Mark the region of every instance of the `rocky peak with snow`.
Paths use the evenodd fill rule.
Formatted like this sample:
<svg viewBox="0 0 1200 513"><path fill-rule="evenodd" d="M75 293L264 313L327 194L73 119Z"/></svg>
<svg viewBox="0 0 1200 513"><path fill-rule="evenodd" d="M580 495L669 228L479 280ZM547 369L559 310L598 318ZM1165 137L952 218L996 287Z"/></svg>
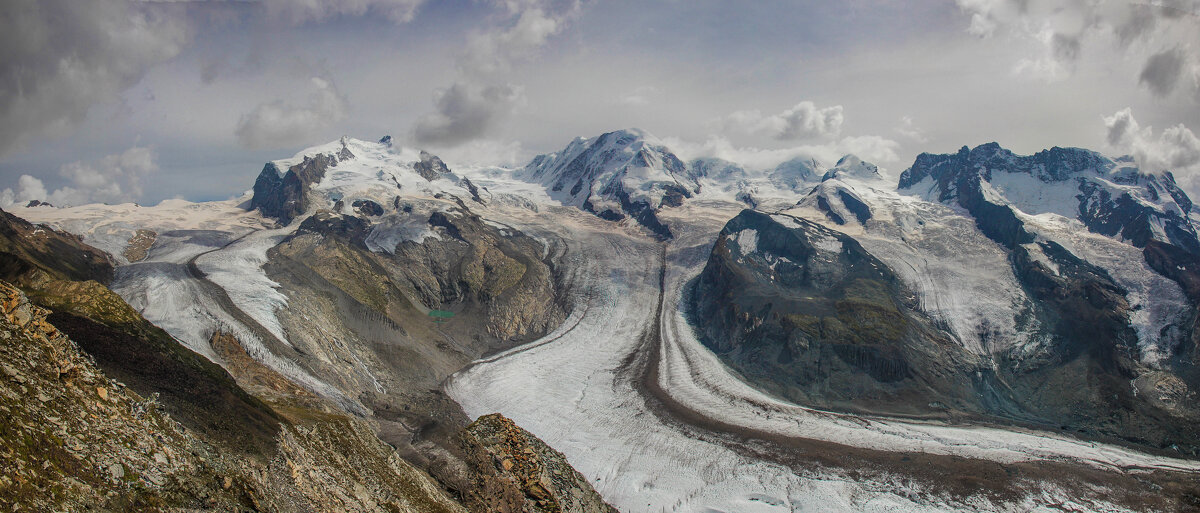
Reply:
<svg viewBox="0 0 1200 513"><path fill-rule="evenodd" d="M677 206L700 191L700 184L681 159L655 137L640 129L627 129L606 133L594 138L577 138L561 151L537 156L523 169L518 172L519 177L545 186L550 196L565 205L576 206L609 220L632 219L663 238L671 238L671 230L658 219L655 213L661 208Z"/></svg>
<svg viewBox="0 0 1200 513"><path fill-rule="evenodd" d="M419 154L419 160L413 164L413 169L424 178L427 180L432 181L444 174L448 174L451 172L447 165L438 157L422 150Z"/></svg>
<svg viewBox="0 0 1200 513"><path fill-rule="evenodd" d="M856 185L863 181L878 182L882 180L876 165L864 161L853 155L846 155L839 160L836 165L824 174L819 184L812 188L806 196L796 204L801 207L811 207L822 212L837 225L844 225L853 222L863 226L874 214L869 204L856 189Z"/></svg>
<svg viewBox="0 0 1200 513"><path fill-rule="evenodd" d="M929 200L958 203L987 225L1004 224L984 229L1003 239L1005 244L1020 240L1030 242L1030 236L1020 234L1018 214L1035 215L1051 213L1082 221L1093 232L1126 240L1138 247L1144 247L1152 240L1180 247L1191 253L1200 253L1196 231L1188 217L1193 203L1178 186L1170 173L1145 173L1127 159L1113 160L1091 150L1056 147L1027 156L1019 156L993 142L970 149L965 146L954 154L920 154L910 168L902 173L898 188L922 194Z"/></svg>
<svg viewBox="0 0 1200 513"><path fill-rule="evenodd" d="M388 209L395 210L401 191L424 192L430 195L449 192L454 196L470 197L474 196L440 158L427 152L394 147L389 136L376 143L344 137L337 141L305 149L291 158L267 162L255 183L249 208L260 210L264 216L274 218L284 225L316 208L331 209L339 213L381 215Z"/></svg>

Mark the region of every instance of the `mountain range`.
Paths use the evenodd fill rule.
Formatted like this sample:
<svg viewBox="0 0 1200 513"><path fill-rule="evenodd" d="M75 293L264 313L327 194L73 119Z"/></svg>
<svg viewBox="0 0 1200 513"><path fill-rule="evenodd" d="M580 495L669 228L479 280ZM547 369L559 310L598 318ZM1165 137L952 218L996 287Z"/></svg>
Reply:
<svg viewBox="0 0 1200 513"><path fill-rule="evenodd" d="M1023 157L990 143L947 154L921 153L895 183L853 154L829 166L805 155L762 169L714 158L683 159L645 130L627 129L575 140L518 168L455 168L425 151L347 137L264 164L247 194L224 202L12 207L0 224L6 413L16 419L0 435L8 444L0 504L35 504L46 509L135 508L301 511L774 511L814 504L823 510L1025 511L1071 504L1082 510L1186 510L1200 507L1200 315L1200 244L1192 202L1171 174L1085 149L1056 147Z"/></svg>

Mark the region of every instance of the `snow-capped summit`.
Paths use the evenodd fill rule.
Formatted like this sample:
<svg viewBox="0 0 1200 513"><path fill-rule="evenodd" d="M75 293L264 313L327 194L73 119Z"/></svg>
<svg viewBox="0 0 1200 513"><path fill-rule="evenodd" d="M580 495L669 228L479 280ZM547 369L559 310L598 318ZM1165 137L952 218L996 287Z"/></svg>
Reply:
<svg viewBox="0 0 1200 513"><path fill-rule="evenodd" d="M663 207L679 206L685 198L689 198L700 191L700 184L680 159L657 138L640 129L626 129L607 133L593 138L577 138L560 152L538 155L523 169L517 172L517 177L544 185L551 197L565 205L580 207L606 219L618 220L630 217L662 237L670 238L670 229L658 220L654 212Z"/></svg>
<svg viewBox="0 0 1200 513"><path fill-rule="evenodd" d="M827 171L821 178L822 182L835 178L849 177L863 179L877 179L882 178L876 165L863 161L858 157L852 154L847 154L837 161L835 166Z"/></svg>
<svg viewBox="0 0 1200 513"><path fill-rule="evenodd" d="M786 161L778 165L769 175L770 181L778 187L795 191L799 191L818 181L818 177L822 176L822 168L819 162L814 158L806 156L799 156Z"/></svg>
<svg viewBox="0 0 1200 513"><path fill-rule="evenodd" d="M458 185L460 181L439 158L424 151L394 147L389 137L373 142L344 137L337 141L304 149L291 158L267 162L255 183L250 207L286 224L317 206L348 212L356 205L373 204L380 208L368 207L369 212L380 212L384 205L394 209L393 201L400 191L434 194L445 191L466 197L470 192Z"/></svg>
<svg viewBox="0 0 1200 513"><path fill-rule="evenodd" d="M876 165L864 161L853 155L846 155L841 158L834 167L830 169L822 176L820 184L812 188L808 195L796 204L800 207L810 207L825 213L828 218L839 226L854 221L863 226L872 216L872 209L856 189L865 182L877 185L881 184L882 178Z"/></svg>

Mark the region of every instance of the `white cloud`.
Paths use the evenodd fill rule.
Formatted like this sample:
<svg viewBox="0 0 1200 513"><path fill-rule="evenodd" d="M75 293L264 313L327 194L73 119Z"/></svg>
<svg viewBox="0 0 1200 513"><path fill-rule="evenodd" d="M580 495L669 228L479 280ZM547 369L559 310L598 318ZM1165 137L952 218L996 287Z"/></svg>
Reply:
<svg viewBox="0 0 1200 513"><path fill-rule="evenodd" d="M346 118L349 107L347 99L337 88L335 83L330 79L314 77L310 80L313 90L304 105L293 105L280 100L260 104L251 112L241 117L235 132L240 144L250 148L275 148L301 145L308 142L333 124Z"/></svg>
<svg viewBox="0 0 1200 513"><path fill-rule="evenodd" d="M492 2L505 8L506 14L501 22L469 35L467 44L457 60L460 71L469 76L480 77L509 71L513 64L524 61L535 55L554 36L560 33L580 10L580 4L576 1L561 3L543 0L511 0Z"/></svg>
<svg viewBox="0 0 1200 513"><path fill-rule="evenodd" d="M1114 149L1132 155L1141 169L1151 172L1171 171L1190 196L1199 198L1200 186L1200 140L1189 128L1182 124L1169 127L1156 134L1151 126L1141 127L1134 118L1129 107L1103 118L1107 133L1107 143Z"/></svg>
<svg viewBox="0 0 1200 513"><path fill-rule="evenodd" d="M899 124L895 129L896 132L905 137L919 143L925 143L929 141L925 134L923 130L916 126L912 118L906 115L901 117Z"/></svg>
<svg viewBox="0 0 1200 513"><path fill-rule="evenodd" d="M62 166L58 174L71 184L49 192L41 179L28 175L22 175L18 180L16 189L7 188L0 192L0 207L23 204L33 200L45 201L58 206L78 205L95 202L117 203L137 200L143 195L143 181L145 177L158 171L155 154L150 148L135 146L119 154L110 155L93 162L76 161Z"/></svg>
<svg viewBox="0 0 1200 513"><path fill-rule="evenodd" d="M702 143L672 137L664 138L663 142L684 160L705 157L718 158L739 164L749 169L768 169L790 159L801 156L814 158L825 165L832 165L844 155L853 154L866 161L878 164L897 163L898 157L899 143L879 136L864 136L848 137L822 144L801 145L783 148L764 148L736 145L726 138L714 135Z"/></svg>
<svg viewBox="0 0 1200 513"><path fill-rule="evenodd" d="M724 124L726 129L748 134L763 135L782 141L793 141L832 136L837 136L840 132L844 119L842 106L838 105L819 109L812 101L803 101L778 114L764 115L758 110L739 110L725 117Z"/></svg>
<svg viewBox="0 0 1200 513"><path fill-rule="evenodd" d="M190 31L183 18L171 14L177 11L146 3L126 0L7 0L0 3L0 19L4 20L4 30L0 30L0 61L0 157L21 146L32 137L64 133L80 123L94 105L118 100L120 93L140 81L150 68L177 55L190 38Z"/></svg>

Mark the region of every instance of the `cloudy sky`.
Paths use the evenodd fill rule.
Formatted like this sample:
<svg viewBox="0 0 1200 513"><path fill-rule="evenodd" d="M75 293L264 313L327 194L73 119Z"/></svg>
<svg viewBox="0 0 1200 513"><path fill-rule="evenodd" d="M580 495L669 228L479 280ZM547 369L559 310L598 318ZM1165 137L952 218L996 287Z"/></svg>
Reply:
<svg viewBox="0 0 1200 513"><path fill-rule="evenodd" d="M994 140L1021 154L1057 145L1089 147L1111 155L1132 154L1147 168L1172 170L1194 196L1200 194L1200 0L1152 0L1140 3L1090 0L800 1L723 2L706 0L278 0L244 1L8 0L0 3L0 206L41 198L57 204L136 201L146 204L177 196L193 200L226 199L250 188L263 163L344 135L370 140L389 134L403 144L430 150L454 164L523 164L533 154L561 149L572 138L628 127L648 129L685 157L713 155L761 167L804 153L830 163L843 153L855 153L898 175L919 152L945 152Z"/></svg>

